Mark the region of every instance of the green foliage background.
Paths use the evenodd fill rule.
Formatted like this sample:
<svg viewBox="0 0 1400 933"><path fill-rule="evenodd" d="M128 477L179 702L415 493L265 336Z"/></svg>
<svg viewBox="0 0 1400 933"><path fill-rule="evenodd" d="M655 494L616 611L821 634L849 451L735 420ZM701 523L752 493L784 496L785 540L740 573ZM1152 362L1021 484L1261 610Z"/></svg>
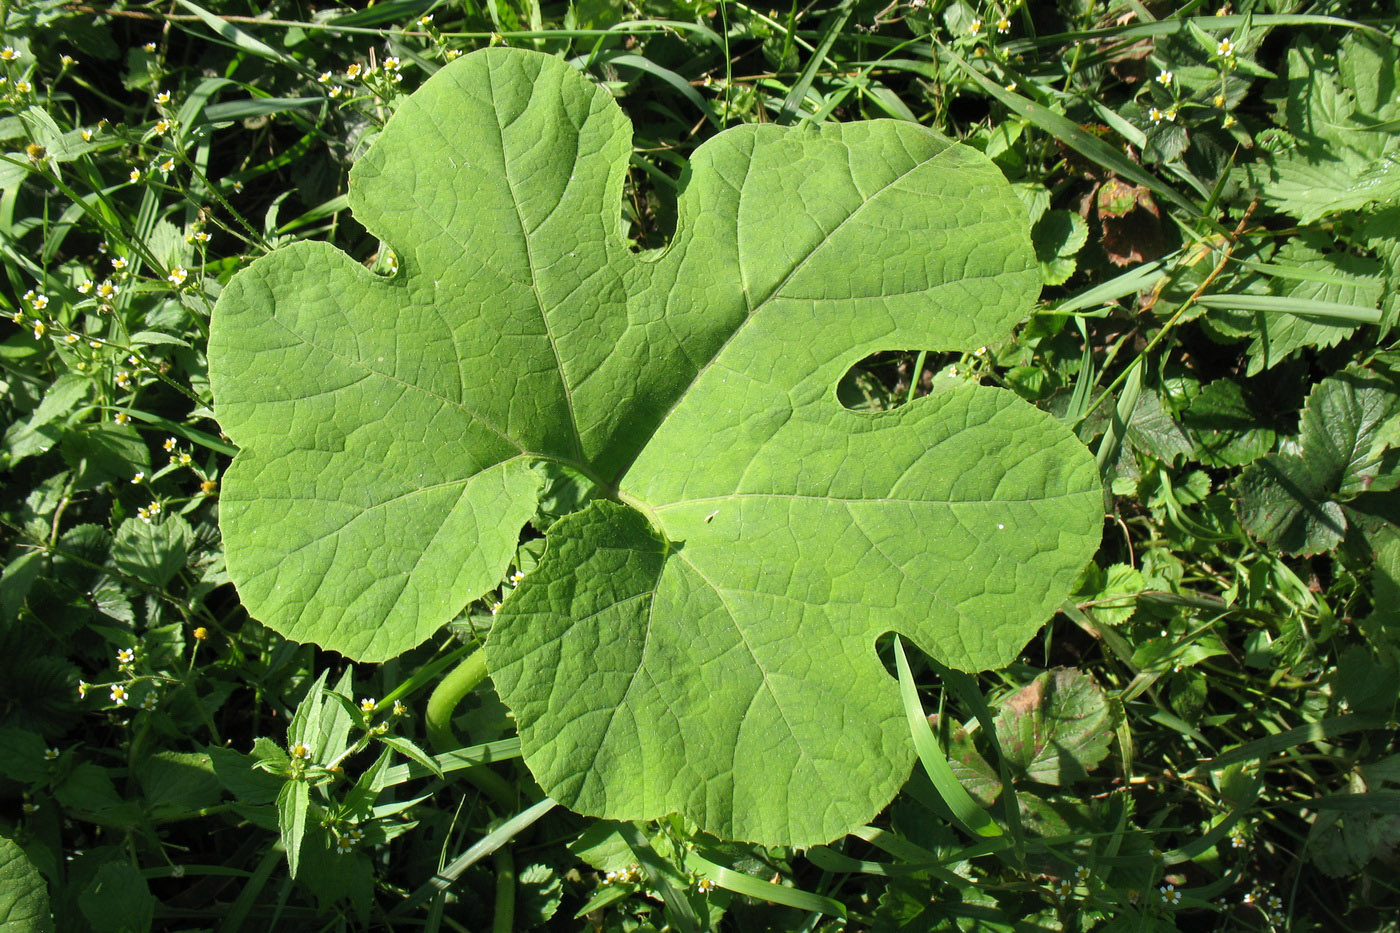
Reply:
<svg viewBox="0 0 1400 933"><path fill-rule="evenodd" d="M1400 247L1400 66L1393 9L1365 3L1120 4L794 3L781 9L707 0L560 3L393 0L362 8L228 3L92 7L46 1L0 8L0 305L0 467L0 647L0 922L17 929L451 928L748 929L1395 929L1397 893L1400 549L1395 288ZM849 371L839 389L847 407L876 412L972 382L1007 387L1070 427L1094 453L1107 491L1104 545L1043 634L1005 669L969 678L892 641L880 643L886 670L900 675L916 772L880 818L831 844L803 849L721 843L678 818L635 824L586 820L551 804L519 763L520 742L477 654L513 575L420 648L362 667L283 638L248 617L228 580L218 528L220 488L234 448L214 420L206 357L212 305L233 274L277 246L303 238L331 243L377 274L398 261L347 212L346 178L405 94L457 54L493 44L558 54L616 99L636 128L621 202L626 236L637 250L662 246L676 229L676 179L691 151L726 126L910 120L969 143L998 165L1026 206L1044 291L1015 327L969 352L880 352ZM549 476L537 527L577 508L578 490L568 476ZM511 567L528 577L543 539L527 532Z"/></svg>

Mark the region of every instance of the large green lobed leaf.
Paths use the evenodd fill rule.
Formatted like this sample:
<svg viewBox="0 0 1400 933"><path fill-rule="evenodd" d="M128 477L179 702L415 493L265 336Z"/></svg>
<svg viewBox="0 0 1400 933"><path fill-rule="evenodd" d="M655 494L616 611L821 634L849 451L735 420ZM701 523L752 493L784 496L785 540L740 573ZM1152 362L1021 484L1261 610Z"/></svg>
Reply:
<svg viewBox="0 0 1400 933"><path fill-rule="evenodd" d="M906 778L913 758L895 684L877 658L876 638L895 629L947 664L972 671L1009 662L1067 592L1099 540L1102 495L1092 457L1062 425L1005 391L971 384L877 415L842 408L835 386L855 362L882 349L971 350L1004 335L1036 299L1039 277L1024 210L989 160L920 126L893 121L797 128L731 128L697 148L682 187L675 240L664 250L634 255L620 233L620 206L631 128L608 94L556 58L501 48L463 57L407 99L351 176L351 208L400 257L397 276L379 279L327 245L300 243L258 261L228 284L212 322L211 372L221 424L241 449L225 481L221 515L230 571L250 612L283 633L371 661L391 657L421 642L501 579L541 493L540 461L561 462L593 479L603 496L552 525L542 562L507 600L487 643L493 680L516 717L527 764L548 793L582 812L628 820L680 811L720 836L796 845L826 841L873 816Z"/></svg>

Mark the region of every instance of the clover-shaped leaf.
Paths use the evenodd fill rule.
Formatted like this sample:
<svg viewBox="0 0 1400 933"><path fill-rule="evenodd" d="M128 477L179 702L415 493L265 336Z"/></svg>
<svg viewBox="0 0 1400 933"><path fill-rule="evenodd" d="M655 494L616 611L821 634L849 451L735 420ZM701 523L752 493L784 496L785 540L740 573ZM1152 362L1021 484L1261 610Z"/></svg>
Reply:
<svg viewBox="0 0 1400 933"><path fill-rule="evenodd" d="M350 178L355 216L396 251L398 274L377 278L331 247L303 242L256 262L227 286L212 323L211 372L222 426L242 448L225 480L221 514L230 571L250 612L284 634L373 661L415 646L501 579L542 493L541 463L555 462L592 480L599 497L551 525L543 559L507 600L489 636L488 660L499 693L515 715L528 765L549 794L584 813L629 820L681 811L715 834L779 844L823 842L873 816L906 778L913 758L895 684L878 660L876 638L895 629L949 665L974 670L1008 662L1063 597L1098 543L1102 494L1092 459L1064 426L1003 390L962 384L881 414L848 411L837 402L836 384L858 360L881 350L969 351L1003 336L1036 298L1039 277L1024 209L989 160L920 126L893 121L804 127L746 126L727 130L696 149L679 196L677 234L667 249L634 255L620 234L620 206L631 128L608 94L555 57L499 48L462 57L405 101Z"/></svg>

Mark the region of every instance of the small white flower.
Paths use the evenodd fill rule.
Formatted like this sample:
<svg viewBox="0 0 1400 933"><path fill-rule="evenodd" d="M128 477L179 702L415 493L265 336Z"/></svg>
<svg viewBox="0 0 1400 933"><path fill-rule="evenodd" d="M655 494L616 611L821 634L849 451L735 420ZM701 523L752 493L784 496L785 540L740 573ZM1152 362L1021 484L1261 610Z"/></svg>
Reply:
<svg viewBox="0 0 1400 933"><path fill-rule="evenodd" d="M712 879L706 878L700 878L696 884L696 891L702 894L707 894L713 891L717 885Z"/></svg>
<svg viewBox="0 0 1400 933"><path fill-rule="evenodd" d="M125 388L129 387L131 379L131 374L127 371L118 371L115 376L115 383L120 388ZM140 477L144 474L138 473L137 476ZM133 479L133 482L138 482L138 479Z"/></svg>
<svg viewBox="0 0 1400 933"><path fill-rule="evenodd" d="M494 616L498 614L501 609L503 604L499 601L493 601L489 607L490 613Z"/></svg>
<svg viewBox="0 0 1400 933"><path fill-rule="evenodd" d="M347 836L338 836L336 842L336 854L347 854L355 849L355 841Z"/></svg>
<svg viewBox="0 0 1400 933"><path fill-rule="evenodd" d="M43 294L33 294L29 301L34 310L39 311L45 310L49 303L49 298Z"/></svg>
<svg viewBox="0 0 1400 933"><path fill-rule="evenodd" d="M127 267L128 263L126 259L122 257L115 257L110 261L114 271L122 271Z"/></svg>
<svg viewBox="0 0 1400 933"><path fill-rule="evenodd" d="M1011 26L1011 21L1004 15L999 18L997 25L997 30L999 34L1004 34L1009 33Z"/></svg>
<svg viewBox="0 0 1400 933"><path fill-rule="evenodd" d="M157 134L163 134L169 131L171 125L169 120L162 119L157 121L152 130Z"/></svg>
<svg viewBox="0 0 1400 933"><path fill-rule="evenodd" d="M372 698L363 698L360 702L360 708L363 712L372 713L377 709L377 701Z"/></svg>
<svg viewBox="0 0 1400 933"><path fill-rule="evenodd" d="M392 71L397 70L400 66L400 60L398 57L390 56L384 59L381 66L387 71Z"/></svg>
<svg viewBox="0 0 1400 933"><path fill-rule="evenodd" d="M33 326L33 333L34 339L40 339L43 337L46 330L46 325L41 321L36 321Z"/></svg>
<svg viewBox="0 0 1400 933"><path fill-rule="evenodd" d="M1179 904L1181 900L1181 895L1172 884L1167 884L1159 887L1159 892L1162 903L1172 906Z"/></svg>
<svg viewBox="0 0 1400 933"><path fill-rule="evenodd" d="M84 142L90 142L93 137L93 131L87 128L81 129L81 137Z"/></svg>
<svg viewBox="0 0 1400 933"><path fill-rule="evenodd" d="M328 96L332 98L339 98L343 92L343 87L340 85L334 85L328 93Z"/></svg>
<svg viewBox="0 0 1400 933"><path fill-rule="evenodd" d="M149 711L156 709L159 705L159 701L155 693L147 693L140 705L142 710Z"/></svg>
<svg viewBox="0 0 1400 933"><path fill-rule="evenodd" d="M126 425L130 423L130 416L124 413L117 413L114 418L115 423L119 425Z"/></svg>
<svg viewBox="0 0 1400 933"><path fill-rule="evenodd" d="M329 84L333 78L333 72L329 71L325 71L320 74L317 79L319 84Z"/></svg>
<svg viewBox="0 0 1400 933"><path fill-rule="evenodd" d="M138 471L132 478L130 481L133 484L141 484L145 479L145 475L144 471Z"/></svg>
<svg viewBox="0 0 1400 933"><path fill-rule="evenodd" d="M118 287L109 282L104 282L97 286L96 291L99 298L106 299L110 299L116 296L118 292Z"/></svg>
<svg viewBox="0 0 1400 933"><path fill-rule="evenodd" d="M361 74L362 66L357 63L353 63L345 70L345 75L347 79L355 79Z"/></svg>
<svg viewBox="0 0 1400 933"><path fill-rule="evenodd" d="M433 21L434 17L431 13L420 16L418 21L419 25L424 27L429 26Z"/></svg>
<svg viewBox="0 0 1400 933"><path fill-rule="evenodd" d="M48 761L56 760L60 757L61 751L56 747L50 747L45 750L44 755L45 760L50 760Z"/></svg>
<svg viewBox="0 0 1400 933"><path fill-rule="evenodd" d="M525 574L519 570L516 570L509 578L509 582L512 586L516 586L525 579Z"/></svg>
<svg viewBox="0 0 1400 933"><path fill-rule="evenodd" d="M134 649L130 648L123 648L118 651L116 655L117 662L122 665L131 664L134 660Z"/></svg>
<svg viewBox="0 0 1400 933"><path fill-rule="evenodd" d="M168 173L176 167L173 158L168 158L158 166L162 173Z"/></svg>
<svg viewBox="0 0 1400 933"><path fill-rule="evenodd" d="M15 82L15 87L16 91L22 94L27 94L32 90L32 86L29 81L21 79Z"/></svg>
<svg viewBox="0 0 1400 933"><path fill-rule="evenodd" d="M182 266L176 266L167 277L168 281L178 287L184 284L188 276L188 271Z"/></svg>
<svg viewBox="0 0 1400 933"><path fill-rule="evenodd" d="M143 45L143 50L148 53L156 53L156 42L148 42Z"/></svg>
<svg viewBox="0 0 1400 933"><path fill-rule="evenodd" d="M83 295L89 294L94 289L94 283L90 280L85 280L76 287L78 292Z"/></svg>
<svg viewBox="0 0 1400 933"><path fill-rule="evenodd" d="M1233 57L1235 49L1234 43L1229 37L1220 40L1217 46L1217 52L1220 56L1228 58Z"/></svg>
<svg viewBox="0 0 1400 933"><path fill-rule="evenodd" d="M60 55L60 65L66 68L74 66L77 64L77 60L73 56L66 54Z"/></svg>
<svg viewBox="0 0 1400 933"><path fill-rule="evenodd" d="M80 339L77 334L69 333L64 338L64 342L69 345L76 344Z"/></svg>
<svg viewBox="0 0 1400 933"><path fill-rule="evenodd" d="M170 103L171 99L171 93L162 89L155 97L155 103L158 105L164 105Z"/></svg>
<svg viewBox="0 0 1400 933"><path fill-rule="evenodd" d="M115 685L111 687L109 695L111 702L115 703L118 705L124 705L128 697L128 692L124 686L120 685Z"/></svg>
<svg viewBox="0 0 1400 933"><path fill-rule="evenodd" d="M296 743L289 747L289 753L292 758L303 760L309 760L313 757L313 753L311 749L302 743Z"/></svg>
<svg viewBox="0 0 1400 933"><path fill-rule="evenodd" d="M1174 79L1174 73L1170 70L1163 68L1155 80L1160 84L1164 86L1169 86Z"/></svg>
<svg viewBox="0 0 1400 933"><path fill-rule="evenodd" d="M983 23L981 19L974 19L970 25L968 30L971 35L976 36L980 34Z"/></svg>
<svg viewBox="0 0 1400 933"><path fill-rule="evenodd" d="M23 54L11 46L7 45L0 49L0 60L11 62L19 60Z"/></svg>
<svg viewBox="0 0 1400 933"><path fill-rule="evenodd" d="M1149 118L1154 125L1159 124L1164 119L1166 115L1163 111L1156 107L1152 107L1148 114Z"/></svg>
<svg viewBox="0 0 1400 933"><path fill-rule="evenodd" d="M140 181L141 177L141 171L137 168L133 167L129 173L129 181L134 182Z"/></svg>
<svg viewBox="0 0 1400 933"><path fill-rule="evenodd" d="M460 50L456 49L449 49L444 53L448 61L454 61L464 53Z"/></svg>

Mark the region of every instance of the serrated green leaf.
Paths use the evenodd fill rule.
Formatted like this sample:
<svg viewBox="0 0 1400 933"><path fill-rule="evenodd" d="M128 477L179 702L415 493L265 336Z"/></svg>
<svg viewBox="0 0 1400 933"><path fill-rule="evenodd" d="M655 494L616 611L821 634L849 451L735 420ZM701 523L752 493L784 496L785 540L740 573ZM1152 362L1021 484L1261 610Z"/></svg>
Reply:
<svg viewBox="0 0 1400 933"><path fill-rule="evenodd" d="M1291 554L1315 554L1338 545L1346 533L1347 521L1340 503L1376 486L1382 474L1385 454L1395 437L1391 430L1400 411L1400 397L1391 378L1370 370L1353 368L1324 380L1310 393L1302 415L1296 453L1271 454L1254 464L1241 477L1237 486L1240 522L1256 537Z"/></svg>
<svg viewBox="0 0 1400 933"><path fill-rule="evenodd" d="M206 754L161 751L141 760L136 770L136 776L145 797L149 817L156 821L191 816L201 809L215 805L221 796L218 778L215 774L210 756Z"/></svg>
<svg viewBox="0 0 1400 933"><path fill-rule="evenodd" d="M1305 313L1312 303L1350 307L1359 312L1376 307L1381 295L1380 267L1373 261L1345 252L1324 252L1322 248L1329 238L1318 235L1292 238L1276 256L1276 261L1312 276L1305 279L1275 278L1271 284L1275 294L1300 302L1297 313L1259 313L1255 315L1256 335L1249 349L1250 359L1247 375L1253 375L1278 364L1303 347L1332 347L1357 330L1356 317L1309 315Z"/></svg>
<svg viewBox="0 0 1400 933"><path fill-rule="evenodd" d="M175 514L152 522L134 518L125 520L115 534L112 546L112 560L118 569L152 586L164 586L183 568L194 538L193 530L185 519Z"/></svg>
<svg viewBox="0 0 1400 933"><path fill-rule="evenodd" d="M0 834L0 929L10 933L47 933L54 928L50 911L47 885L43 877L24 851L9 835Z"/></svg>
<svg viewBox="0 0 1400 933"><path fill-rule="evenodd" d="M64 459L73 470L78 488L87 489L112 480L125 481L150 468L149 449L134 428L109 422L85 424L62 432L60 450Z"/></svg>
<svg viewBox="0 0 1400 933"><path fill-rule="evenodd" d="M157 901L139 870L128 861L117 859L103 864L78 899L81 911L95 933L145 933L152 928Z"/></svg>
<svg viewBox="0 0 1400 933"><path fill-rule="evenodd" d="M1370 127L1394 118L1400 111L1394 98L1395 81L1400 65L1394 45L1363 35L1349 35L1335 58L1306 41L1289 48L1283 111L1288 132L1300 143L1295 149L1268 157L1245 171L1270 204L1307 224L1340 211L1358 210L1378 202L1394 202L1400 195L1400 146L1394 133L1373 132Z"/></svg>
<svg viewBox="0 0 1400 933"><path fill-rule="evenodd" d="M876 415L841 408L833 389L855 362L883 348L975 349L1005 334L1033 301L1038 285L1023 206L984 157L908 122L730 129L698 147L686 176L675 239L667 249L634 256L621 237L617 202L630 148L628 126L609 96L555 58L500 48L462 57L405 101L351 177L351 208L401 259L395 278L374 278L331 247L303 243L260 260L226 286L211 325L211 373L222 426L242 449L225 480L220 509L230 573L251 613L282 633L372 660L411 648L500 581L542 493L535 462L557 460L590 479L602 497L551 525L544 558L507 600L487 643L494 681L516 717L527 762L548 793L585 813L634 819L681 811L715 834L774 842L825 841L870 818L902 782L912 761L894 682L877 662L874 638L896 628L943 662L969 669L1005 663L1058 603L1098 542L1102 496L1090 456L1066 429L1005 391L964 385Z"/></svg>
<svg viewBox="0 0 1400 933"><path fill-rule="evenodd" d="M1179 457L1191 456L1193 446L1185 430L1163 407L1156 392L1147 391L1140 395L1126 426L1126 439L1133 448L1171 465Z"/></svg>
<svg viewBox="0 0 1400 933"><path fill-rule="evenodd" d="M241 802L249 804L268 804L275 801L284 783L283 779L277 775L255 768L256 757L218 746L208 746L206 752L210 758L212 767L219 781ZM285 752L273 744L272 748L285 759Z"/></svg>
<svg viewBox="0 0 1400 933"><path fill-rule="evenodd" d="M1088 225L1078 214L1065 210L1052 210L1044 213L1035 224L1032 231L1032 237L1037 259L1040 265L1042 282L1046 285L1060 285L1068 279L1076 269L1075 256L1087 241Z"/></svg>
<svg viewBox="0 0 1400 933"><path fill-rule="evenodd" d="M1390 379L1369 370L1352 369L1323 380L1309 396L1301 419L1299 439L1303 452L1315 470L1329 477L1339 499L1346 500L1372 488L1381 471L1383 453L1396 440L1393 432L1400 409L1399 387Z"/></svg>
<svg viewBox="0 0 1400 933"><path fill-rule="evenodd" d="M1252 465L1240 478L1237 489L1241 524L1256 538L1289 554L1314 554L1328 550L1340 543L1346 532L1346 521L1340 505L1328 498L1329 489L1325 480L1298 456L1286 454L1271 454Z"/></svg>
<svg viewBox="0 0 1400 933"><path fill-rule="evenodd" d="M302 846L306 833L310 802L310 784L304 780L288 780L283 785L276 798L279 832L284 852L287 858L289 875L293 878L297 876Z"/></svg>
<svg viewBox="0 0 1400 933"><path fill-rule="evenodd" d="M1243 466L1267 454L1272 448L1276 439L1275 432L1261 424L1261 417L1251 409L1240 383L1232 379L1218 379L1204 386L1182 415L1182 422L1194 442L1193 457L1208 466L1225 467Z"/></svg>
<svg viewBox="0 0 1400 933"><path fill-rule="evenodd" d="M1060 669L1041 673L1029 684L1002 702L995 721L998 741L1003 757L1017 775L1036 782L1061 786L1082 778L1106 757L1113 735L1114 713L1103 692L1090 675L1074 669Z"/></svg>

